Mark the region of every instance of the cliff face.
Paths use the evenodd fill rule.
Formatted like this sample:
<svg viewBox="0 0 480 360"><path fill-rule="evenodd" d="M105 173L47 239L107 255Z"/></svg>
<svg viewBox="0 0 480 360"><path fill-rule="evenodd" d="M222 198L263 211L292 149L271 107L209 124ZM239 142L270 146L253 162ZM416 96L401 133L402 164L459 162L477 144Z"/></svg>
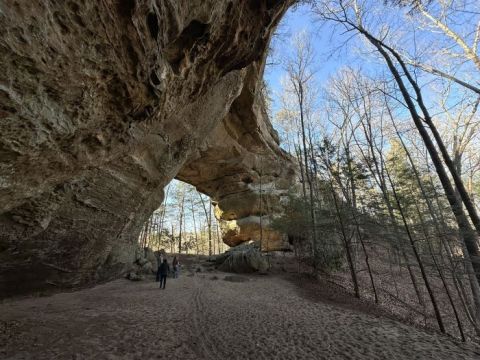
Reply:
<svg viewBox="0 0 480 360"><path fill-rule="evenodd" d="M175 0L60 1L22 2L5 0L0 3L0 182L0 293L5 296L52 287L75 286L113 278L121 273L132 260L135 242L141 225L162 200L164 186L175 176L197 186L218 203L218 216L231 222L225 226L225 239L232 244L252 237L259 213L275 211L280 198L294 174L290 160L279 148L259 96L259 83L264 55L272 32L291 0ZM273 199L259 203L260 173L264 197Z"/></svg>

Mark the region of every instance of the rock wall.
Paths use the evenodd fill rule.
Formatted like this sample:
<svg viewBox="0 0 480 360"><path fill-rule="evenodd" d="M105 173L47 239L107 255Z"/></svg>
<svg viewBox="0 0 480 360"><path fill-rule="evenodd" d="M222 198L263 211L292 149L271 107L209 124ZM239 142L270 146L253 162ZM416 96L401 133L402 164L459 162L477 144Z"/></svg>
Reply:
<svg viewBox="0 0 480 360"><path fill-rule="evenodd" d="M255 209L259 176L274 192L287 188L291 173L288 157L280 150L258 96L263 59L272 31L292 0L182 0L24 1L2 0L0 4L0 222L0 297L51 288L79 286L117 277L134 260L135 244L141 225L163 199L163 187L176 176L195 185L218 202L218 215L224 220L237 221L225 238L232 243L245 239L242 229L255 230L255 217L265 210Z"/></svg>

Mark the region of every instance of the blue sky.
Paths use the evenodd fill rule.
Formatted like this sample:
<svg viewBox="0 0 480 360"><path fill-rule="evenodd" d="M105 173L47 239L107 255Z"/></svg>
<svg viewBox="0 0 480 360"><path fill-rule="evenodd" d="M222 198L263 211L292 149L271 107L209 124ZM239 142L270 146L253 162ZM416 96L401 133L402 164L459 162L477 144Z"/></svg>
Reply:
<svg viewBox="0 0 480 360"><path fill-rule="evenodd" d="M280 34L272 40L273 56L268 62L272 61L276 63L286 56L287 56L291 47L291 37L296 33L303 31L307 31L313 35L314 29L313 19L309 11L309 6L303 5L298 7L298 9L291 8L285 15L277 31ZM270 88L274 92L279 92L281 89L281 80L285 73L281 64L277 64L275 65L268 65L265 71L264 78ZM315 36L314 43L315 53L320 54L323 44L320 36Z"/></svg>
<svg viewBox="0 0 480 360"><path fill-rule="evenodd" d="M291 8L284 16L278 29L279 36L275 37L271 44L274 49L273 56L267 63L274 62L276 65L268 65L265 71L264 78L272 92L272 98L273 102L272 106L273 116L278 109L278 96L275 96L282 90L281 81L285 74L282 64L276 64L286 57L291 52L291 40L294 35L303 31L307 32L311 38L316 57L315 66L316 73L315 80L318 86L323 86L330 76L331 76L343 66L355 64L355 56L349 52L345 48L341 51L334 51L334 44L340 44L343 38L336 34L331 24L323 24L320 28L320 24L316 22L309 5L302 5L295 8Z"/></svg>
<svg viewBox="0 0 480 360"><path fill-rule="evenodd" d="M342 34L342 29L336 28L329 22L321 24L315 20L309 5L302 5L290 9L282 20L278 30L279 36L273 38L272 45L274 49L272 58L268 61L277 63L286 57L292 49L291 42L292 36L302 31L309 33L316 54L315 67L316 72L315 77L316 88L321 88L327 83L328 79L345 66L362 69L364 73L375 77L387 70L382 60L378 61L372 54L372 50L359 35L350 41L349 46L342 46L352 33ZM431 49L439 50L443 48L451 50L461 54L461 50L447 37L436 31L424 26L419 26L417 17L410 17L398 8L380 5L373 0L374 7L368 18L369 23L375 28L384 23L391 27L391 33L387 42L392 41L402 49L412 55L425 54L423 61L430 62L435 66L436 60L428 56ZM282 90L281 81L285 76L285 72L281 64L267 66L265 71L264 78L271 92L272 105L272 118L279 109L279 94ZM480 17L458 12L455 16L451 15L448 22L453 29L464 36L469 44L474 34L463 34L471 26L472 30ZM471 65L457 62L450 64L438 63L439 68L455 74L472 83L477 83L471 76L479 73L475 70L465 72ZM428 85L433 78L429 75L419 71L415 71L422 86ZM424 91L424 97L431 107L436 105L432 103L433 95L431 86L425 86ZM453 91L447 103L455 104L458 99ZM480 2L475 5L470 4L468 8L478 8ZM432 6L431 11L436 14L439 10ZM400 41L399 45L394 41ZM431 110L436 113L435 109Z"/></svg>

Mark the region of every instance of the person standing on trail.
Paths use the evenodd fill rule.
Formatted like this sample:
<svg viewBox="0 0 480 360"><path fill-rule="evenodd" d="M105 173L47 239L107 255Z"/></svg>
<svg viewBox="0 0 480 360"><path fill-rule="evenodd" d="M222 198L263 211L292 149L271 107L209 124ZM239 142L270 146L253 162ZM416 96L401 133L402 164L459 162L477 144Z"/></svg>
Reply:
<svg viewBox="0 0 480 360"><path fill-rule="evenodd" d="M175 256L172 263L173 269L173 274L174 276L172 277L176 278L178 277L179 263L179 262L176 256Z"/></svg>
<svg viewBox="0 0 480 360"><path fill-rule="evenodd" d="M167 276L170 270L167 260L168 259L164 259L160 266L159 266L158 270L160 281L160 289L165 289L166 281ZM162 284L163 282L163 286L162 288Z"/></svg>
<svg viewBox="0 0 480 360"><path fill-rule="evenodd" d="M163 256L160 254L159 254L157 259L158 261L158 265L156 275L156 280L154 281L159 282L160 278L160 267L163 261Z"/></svg>

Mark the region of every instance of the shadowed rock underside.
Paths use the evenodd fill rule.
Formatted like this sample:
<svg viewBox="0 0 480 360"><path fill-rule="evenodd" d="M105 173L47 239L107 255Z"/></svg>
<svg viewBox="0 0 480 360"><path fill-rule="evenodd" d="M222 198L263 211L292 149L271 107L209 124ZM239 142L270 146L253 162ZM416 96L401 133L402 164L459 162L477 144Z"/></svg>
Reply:
<svg viewBox="0 0 480 360"><path fill-rule="evenodd" d="M195 185L216 203L216 215L224 221L224 241L231 245L258 238L260 214L268 229L269 216L280 211L285 193L294 180L295 170L290 158L279 148L277 136L266 115L260 92L265 53L272 31L292 0L171 1L166 0L66 1L25 2L5 0L0 2L0 182L0 295L7 296L51 288L74 287L111 279L127 271L134 257L136 239L143 223L162 200L164 186L175 177ZM273 248L284 247L281 235L266 229L263 234ZM259 202L261 186L263 202Z"/></svg>

